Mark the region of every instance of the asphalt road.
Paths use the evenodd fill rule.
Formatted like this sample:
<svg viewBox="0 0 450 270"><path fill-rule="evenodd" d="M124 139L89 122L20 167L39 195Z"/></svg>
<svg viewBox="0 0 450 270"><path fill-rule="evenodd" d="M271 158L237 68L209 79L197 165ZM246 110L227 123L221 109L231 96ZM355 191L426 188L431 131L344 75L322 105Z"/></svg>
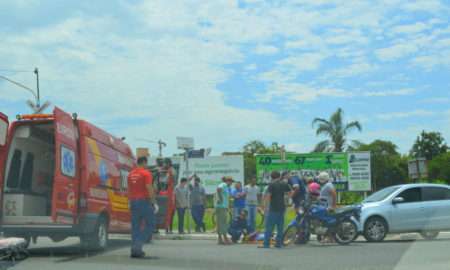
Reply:
<svg viewBox="0 0 450 270"><path fill-rule="evenodd" d="M445 236L433 241L415 240L391 240L375 244L358 241L348 246L340 246L333 244L320 244L314 241L304 246L295 246L282 249L259 249L254 245L217 246L213 240L157 240L154 244L145 246L148 257L144 259L129 259L129 252L130 241L124 238L112 239L109 248L105 252L88 254L80 250L77 239L70 239L57 244L52 243L48 240L41 239L39 243L30 247L31 256L24 261L15 264L12 269L45 269L72 270L105 269L109 270L122 269L194 269L198 270L205 269L265 269L270 270L275 269L342 270L346 269L371 270L412 270L416 269L439 270L450 270L450 237ZM3 268L7 265L3 262Z"/></svg>

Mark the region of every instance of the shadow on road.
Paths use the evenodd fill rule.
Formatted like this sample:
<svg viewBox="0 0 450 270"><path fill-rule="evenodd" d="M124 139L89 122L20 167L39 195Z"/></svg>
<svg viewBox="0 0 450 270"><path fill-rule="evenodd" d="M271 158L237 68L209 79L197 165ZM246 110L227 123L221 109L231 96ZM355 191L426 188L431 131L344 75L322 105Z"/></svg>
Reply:
<svg viewBox="0 0 450 270"><path fill-rule="evenodd" d="M52 247L29 248L30 257L53 257L60 258L55 261L55 263L61 263L73 261L78 259L92 257L103 253L112 251L126 247L131 245L131 240L115 239L109 241L109 245L107 249L103 251L94 252L83 249L80 244L70 245L66 246Z"/></svg>

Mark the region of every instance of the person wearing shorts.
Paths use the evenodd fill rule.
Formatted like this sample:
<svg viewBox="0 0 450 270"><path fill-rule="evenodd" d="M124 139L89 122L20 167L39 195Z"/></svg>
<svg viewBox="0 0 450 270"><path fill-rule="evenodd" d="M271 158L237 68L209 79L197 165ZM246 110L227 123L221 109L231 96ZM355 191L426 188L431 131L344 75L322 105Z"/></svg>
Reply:
<svg viewBox="0 0 450 270"><path fill-rule="evenodd" d="M217 223L218 245L227 245L231 243L229 240L227 235L228 231L228 220L227 220L229 204L230 187L233 182L233 178L229 177L222 178L222 183L218 185L216 192L215 205Z"/></svg>

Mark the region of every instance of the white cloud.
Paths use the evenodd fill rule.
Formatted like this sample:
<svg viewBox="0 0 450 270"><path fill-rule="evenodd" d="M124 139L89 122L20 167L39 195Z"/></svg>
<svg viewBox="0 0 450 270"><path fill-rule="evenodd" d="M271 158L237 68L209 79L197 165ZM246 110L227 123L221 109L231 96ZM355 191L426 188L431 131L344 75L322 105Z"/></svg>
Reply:
<svg viewBox="0 0 450 270"><path fill-rule="evenodd" d="M393 45L393 46L376 50L375 53L380 60L385 61L391 61L409 55L418 51L418 47L414 44L408 43L404 42L406 43L401 43Z"/></svg>
<svg viewBox="0 0 450 270"><path fill-rule="evenodd" d="M352 94L346 91L340 89L328 88L321 88L302 84L298 83L280 82L273 82L269 87L268 91L262 95L259 96L259 102L271 102L274 98L281 97L287 100L291 103L302 102L311 102L316 100L320 97L338 97L343 98L352 96Z"/></svg>
<svg viewBox="0 0 450 270"><path fill-rule="evenodd" d="M404 89L391 90L375 91L366 91L362 93L363 96L372 97L379 97L394 96L398 96L411 95L417 92L415 89L406 88Z"/></svg>
<svg viewBox="0 0 450 270"><path fill-rule="evenodd" d="M376 119L377 118L381 120L390 120L406 118L415 117L419 117L432 116L436 114L436 113L431 111L425 110L412 110L414 111L401 112L381 113L376 115Z"/></svg>
<svg viewBox="0 0 450 270"><path fill-rule="evenodd" d="M217 85L225 81L231 75L221 67L225 64L240 62L242 55L237 47L223 42L201 40L180 35L133 39L126 39L106 30L102 35L96 35L103 26L102 20L92 21L85 19L71 19L58 25L6 38L0 47L16 48L11 54L8 50L0 50L0 56L5 62L14 61L20 65L30 62L36 63L41 69L41 88L44 99L48 99L67 110L79 112L80 118L87 119L119 136L126 136L134 146L140 145L134 139L138 133L150 138L174 138L178 135L194 136L199 143L208 146L215 146L216 151L231 149L250 139L257 138L263 133L267 139L287 136L286 130L296 130L301 133L294 122L280 118L272 112L259 109L252 110L237 108L226 105L223 93L217 90ZM169 150L175 150L173 141ZM123 119L124 123L120 124L117 119ZM66 43L57 43L62 39ZM30 78L30 85L35 82ZM44 49L36 50L37 46ZM36 38L36 43L30 42ZM9 96L5 100L11 100Z"/></svg>
<svg viewBox="0 0 450 270"><path fill-rule="evenodd" d="M268 45L260 45L254 49L256 54L264 55L268 55L275 54L279 52L279 49L277 47Z"/></svg>
<svg viewBox="0 0 450 270"><path fill-rule="evenodd" d="M278 61L277 64L281 66L288 66L285 68L289 69L290 68L294 68L296 72L307 71L312 71L318 69L322 61L327 58L327 54L323 53L315 52L313 53L306 53L294 56L291 56L282 60Z"/></svg>
<svg viewBox="0 0 450 270"><path fill-rule="evenodd" d="M332 71L326 74L326 78L343 78L350 77L363 74L367 74L377 69L377 66L373 65L368 62L364 62L363 61L359 62L353 63L345 67L340 68Z"/></svg>
<svg viewBox="0 0 450 270"><path fill-rule="evenodd" d="M398 34L414 34L420 32L421 32L430 28L430 25L426 24L422 22L418 22L414 24L402 25L395 26L392 30L393 33Z"/></svg>

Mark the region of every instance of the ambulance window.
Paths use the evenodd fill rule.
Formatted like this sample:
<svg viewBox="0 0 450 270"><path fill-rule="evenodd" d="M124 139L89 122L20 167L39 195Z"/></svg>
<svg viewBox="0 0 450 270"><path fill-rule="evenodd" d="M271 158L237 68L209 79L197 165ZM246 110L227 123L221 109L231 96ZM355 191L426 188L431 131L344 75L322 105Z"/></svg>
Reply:
<svg viewBox="0 0 450 270"><path fill-rule="evenodd" d="M127 190L128 186L128 176L129 172L125 170L120 170L120 189L125 190Z"/></svg>
<svg viewBox="0 0 450 270"><path fill-rule="evenodd" d="M74 151L65 146L61 146L61 159L60 157L61 162L60 167L62 175L63 174L70 177L74 177L75 175L76 170L75 161L75 155Z"/></svg>
<svg viewBox="0 0 450 270"><path fill-rule="evenodd" d="M22 151L17 149L14 152L11 162L10 169L7 180L7 187L12 189L17 188L18 188L19 185L20 171L22 163Z"/></svg>
<svg viewBox="0 0 450 270"><path fill-rule="evenodd" d="M27 153L27 156L26 156L20 184L20 187L22 191L31 191L32 184L32 180L34 168L34 154L32 153Z"/></svg>

